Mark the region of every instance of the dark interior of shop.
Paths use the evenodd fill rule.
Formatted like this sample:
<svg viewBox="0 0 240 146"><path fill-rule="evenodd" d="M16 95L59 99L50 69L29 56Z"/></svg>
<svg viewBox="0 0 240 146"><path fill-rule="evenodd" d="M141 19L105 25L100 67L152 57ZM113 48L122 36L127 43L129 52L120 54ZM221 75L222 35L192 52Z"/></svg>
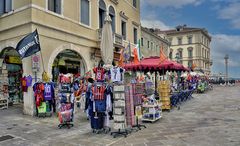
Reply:
<svg viewBox="0 0 240 146"><path fill-rule="evenodd" d="M53 68L52 72L53 76L53 81L56 82L57 80L58 75L62 73L65 74L69 73L76 74L80 73L80 63L81 57L77 52L70 50L67 49L59 53L55 59L53 64Z"/></svg>

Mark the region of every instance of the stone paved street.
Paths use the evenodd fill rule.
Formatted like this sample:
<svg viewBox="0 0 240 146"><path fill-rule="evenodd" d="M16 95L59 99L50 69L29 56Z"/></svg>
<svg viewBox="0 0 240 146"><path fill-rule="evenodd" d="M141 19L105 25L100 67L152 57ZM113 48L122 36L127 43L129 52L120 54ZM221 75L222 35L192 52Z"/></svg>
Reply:
<svg viewBox="0 0 240 146"><path fill-rule="evenodd" d="M7 110L1 110L0 113L1 116L0 121L0 136L7 135L13 136L14 138L4 141L0 141L0 145L5 146L19 145L23 146L30 145L42 145L40 146L51 145L61 146L82 145L90 146L103 145L117 145L121 146L125 145L142 146L192 146L240 146L240 86L233 87L215 87L213 91L210 91L205 94L195 94L193 99L182 104L180 110L175 109L170 112L164 112L163 118L154 123L146 123L147 128L137 132L134 132L126 138L121 137L117 138L113 138L108 134L92 134L89 123L84 116L75 115L76 118L74 127L70 129L57 129L58 120L55 118L39 118L22 115L19 108L11 108Z"/></svg>

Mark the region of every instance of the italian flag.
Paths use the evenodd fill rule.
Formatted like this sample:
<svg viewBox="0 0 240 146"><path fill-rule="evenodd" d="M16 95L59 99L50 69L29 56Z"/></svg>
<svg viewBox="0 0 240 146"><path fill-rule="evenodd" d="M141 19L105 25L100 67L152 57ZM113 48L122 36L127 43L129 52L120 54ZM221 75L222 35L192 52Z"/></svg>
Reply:
<svg viewBox="0 0 240 146"><path fill-rule="evenodd" d="M142 56L141 54L140 47L140 40L138 40L138 42L133 50L134 60L139 60L138 61L139 62ZM135 61L133 61L135 62L137 61Z"/></svg>

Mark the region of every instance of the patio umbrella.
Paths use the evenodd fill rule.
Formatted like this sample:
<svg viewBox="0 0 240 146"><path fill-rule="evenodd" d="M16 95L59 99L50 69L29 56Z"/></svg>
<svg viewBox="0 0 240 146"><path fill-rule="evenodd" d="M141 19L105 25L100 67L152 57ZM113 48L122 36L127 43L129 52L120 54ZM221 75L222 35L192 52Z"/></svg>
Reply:
<svg viewBox="0 0 240 146"><path fill-rule="evenodd" d="M183 66L183 65L173 61L167 59L160 63L159 62L159 57L157 56L153 56L151 57L142 59L139 64L129 63L124 65L124 68L127 70L131 70L144 71L148 72L149 71L168 71L166 70L173 71L188 71L188 69Z"/></svg>
<svg viewBox="0 0 240 146"><path fill-rule="evenodd" d="M105 64L109 65L112 64L113 58L113 48L114 50L113 41L113 36L111 23L111 19L109 15L106 15L104 22L103 28L102 31L101 43L100 46L101 50L101 54L102 60L103 60Z"/></svg>

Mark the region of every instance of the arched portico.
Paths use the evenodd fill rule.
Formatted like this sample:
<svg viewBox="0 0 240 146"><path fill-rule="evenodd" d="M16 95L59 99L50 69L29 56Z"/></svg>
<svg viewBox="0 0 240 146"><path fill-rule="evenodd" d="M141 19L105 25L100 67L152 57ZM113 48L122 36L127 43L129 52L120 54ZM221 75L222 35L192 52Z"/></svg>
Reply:
<svg viewBox="0 0 240 146"><path fill-rule="evenodd" d="M47 71L50 76L51 79L52 77L52 66L56 57L57 57L59 53L63 52L65 50L71 50L78 53L81 57L82 58L81 63L82 63L85 71L87 71L88 70L90 65L88 61L87 63L86 60L89 60L88 57L89 56L84 54L88 53L83 49L85 48L81 48L76 46L72 44L65 44L63 45L62 45L57 48L52 52L48 62L48 66Z"/></svg>

